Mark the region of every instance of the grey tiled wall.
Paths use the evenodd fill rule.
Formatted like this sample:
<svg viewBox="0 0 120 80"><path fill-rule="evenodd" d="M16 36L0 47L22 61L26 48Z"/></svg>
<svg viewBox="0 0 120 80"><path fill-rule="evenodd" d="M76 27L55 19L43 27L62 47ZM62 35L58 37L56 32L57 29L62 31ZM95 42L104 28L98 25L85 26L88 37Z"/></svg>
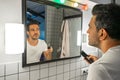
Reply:
<svg viewBox="0 0 120 80"><path fill-rule="evenodd" d="M58 9L54 7L50 6L46 6L46 42L52 46L54 50L53 49L53 53L56 53L54 54L53 54L53 58L59 58L60 54L60 50L59 50L61 46L61 40L62 42L61 38L61 34L62 36L61 31L61 27L63 16L62 11L63 13L63 9Z"/></svg>
<svg viewBox="0 0 120 80"><path fill-rule="evenodd" d="M42 64L37 65L33 66L25 67L23 68L21 64L21 62L9 63L4 64L0 64L0 80L84 80L86 79L86 75L82 75L81 73L81 69L84 67L89 66L84 63L86 62L84 62L79 58L73 58L75 59L71 59L59 61L53 62Z"/></svg>

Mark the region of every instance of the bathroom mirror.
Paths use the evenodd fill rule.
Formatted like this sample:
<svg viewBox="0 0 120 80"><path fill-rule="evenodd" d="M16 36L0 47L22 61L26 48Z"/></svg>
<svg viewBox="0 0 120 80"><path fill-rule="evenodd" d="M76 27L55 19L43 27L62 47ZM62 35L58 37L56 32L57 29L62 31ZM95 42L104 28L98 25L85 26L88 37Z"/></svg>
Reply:
<svg viewBox="0 0 120 80"><path fill-rule="evenodd" d="M68 6L46 1L44 3L44 0L27 0L25 1L23 0L23 4L25 7L25 8L23 7L23 22L25 25L25 37L26 41L25 42L25 52L23 53L22 58L23 67L31 65L39 64L53 61L67 59L73 58L80 57L81 43L82 18L82 11L78 9L74 8ZM28 29L27 27L30 22L36 22L39 24L39 28L32 27L32 29L31 30L30 25ZM40 47L37 47L39 42L38 39L43 42L43 43L38 46ZM36 45L35 43L34 45L34 41L38 41ZM47 45L44 46L44 43L45 44ZM33 43L31 43L32 41ZM44 48L45 47L45 50ZM50 57L47 57L48 56Z"/></svg>

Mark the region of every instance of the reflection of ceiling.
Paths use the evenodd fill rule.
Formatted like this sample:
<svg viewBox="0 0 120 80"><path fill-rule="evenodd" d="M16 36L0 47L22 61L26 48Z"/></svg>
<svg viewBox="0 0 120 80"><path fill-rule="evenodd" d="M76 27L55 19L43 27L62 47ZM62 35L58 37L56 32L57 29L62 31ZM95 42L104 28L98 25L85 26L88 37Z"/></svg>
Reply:
<svg viewBox="0 0 120 80"><path fill-rule="evenodd" d="M80 10L76 9L64 8L63 14L64 12L64 18L65 18L72 17L70 18L81 17L82 15L82 14Z"/></svg>
<svg viewBox="0 0 120 80"><path fill-rule="evenodd" d="M33 19L38 21L41 22L43 18L44 20L45 16L45 6L35 2L33 2L29 0L28 0L26 5L27 7L27 16L28 20L29 20Z"/></svg>
<svg viewBox="0 0 120 80"><path fill-rule="evenodd" d="M38 3L40 2L35 2L32 0L27 0L27 20L36 20L41 23L44 19L45 21L45 5ZM82 15L81 10L75 8L65 7L61 7L57 9L63 9L63 11L64 17L63 15L64 19L74 17L80 17Z"/></svg>

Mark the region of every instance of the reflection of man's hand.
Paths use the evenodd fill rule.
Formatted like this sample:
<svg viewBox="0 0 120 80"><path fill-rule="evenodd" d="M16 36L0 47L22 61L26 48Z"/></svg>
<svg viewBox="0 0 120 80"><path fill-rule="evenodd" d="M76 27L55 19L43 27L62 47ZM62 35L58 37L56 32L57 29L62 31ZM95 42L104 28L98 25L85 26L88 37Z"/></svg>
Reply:
<svg viewBox="0 0 120 80"><path fill-rule="evenodd" d="M52 55L53 49L54 48L50 47L45 51L44 50L44 55L46 60L51 60L52 59Z"/></svg>
<svg viewBox="0 0 120 80"><path fill-rule="evenodd" d="M54 52L53 51L53 48L52 47L48 47L49 54L50 53Z"/></svg>

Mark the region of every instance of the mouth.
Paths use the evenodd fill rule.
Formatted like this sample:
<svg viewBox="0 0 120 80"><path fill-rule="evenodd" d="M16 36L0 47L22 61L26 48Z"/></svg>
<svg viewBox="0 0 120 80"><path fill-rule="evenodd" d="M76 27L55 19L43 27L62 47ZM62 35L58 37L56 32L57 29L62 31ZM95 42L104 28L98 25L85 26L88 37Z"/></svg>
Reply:
<svg viewBox="0 0 120 80"><path fill-rule="evenodd" d="M38 39L39 37L39 35L33 35L33 38Z"/></svg>
<svg viewBox="0 0 120 80"><path fill-rule="evenodd" d="M40 35L37 34L32 35L36 37Z"/></svg>

